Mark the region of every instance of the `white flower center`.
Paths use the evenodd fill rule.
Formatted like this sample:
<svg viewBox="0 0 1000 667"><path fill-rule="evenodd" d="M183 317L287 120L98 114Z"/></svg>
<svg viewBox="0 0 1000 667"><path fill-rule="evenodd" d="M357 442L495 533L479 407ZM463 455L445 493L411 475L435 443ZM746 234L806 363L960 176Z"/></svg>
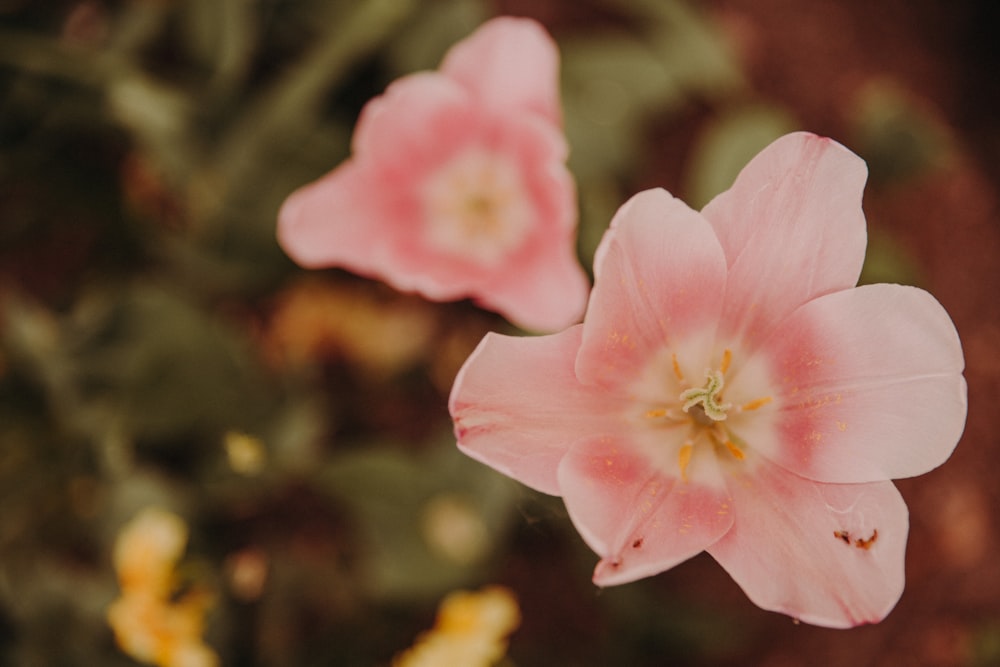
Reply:
<svg viewBox="0 0 1000 667"><path fill-rule="evenodd" d="M427 178L422 190L428 243L446 253L457 255L488 266L498 265L509 252L520 244L532 226L535 212L516 164L501 155L481 149L470 149L455 156Z"/></svg>
<svg viewBox="0 0 1000 667"><path fill-rule="evenodd" d="M723 352L718 369L706 371L704 385L692 387L682 372L675 353L671 358L674 385L682 389L677 397L645 412L645 417L672 427L680 426L687 429L687 434L676 455L682 479L687 481L687 472L696 444L705 443L718 453L725 454L727 459L740 461L745 458L744 443L733 431L726 421L730 416L757 410L773 401L769 395L736 406L723 400L727 372L732 362L732 352L728 348Z"/></svg>

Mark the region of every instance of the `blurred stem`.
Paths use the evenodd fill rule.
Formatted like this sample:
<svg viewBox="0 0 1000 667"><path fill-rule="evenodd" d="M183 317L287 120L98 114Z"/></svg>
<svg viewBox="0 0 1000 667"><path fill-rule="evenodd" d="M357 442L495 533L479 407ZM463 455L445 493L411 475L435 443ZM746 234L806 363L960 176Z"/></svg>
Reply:
<svg viewBox="0 0 1000 667"><path fill-rule="evenodd" d="M107 46L100 50L69 46L57 36L40 36L23 32L0 29L0 63L30 74L55 77L86 86L101 87L129 66L134 55L158 34L168 15L169 3L149 2L135 2L128 5L115 26Z"/></svg>
<svg viewBox="0 0 1000 667"><path fill-rule="evenodd" d="M254 100L223 139L213 169L223 183L234 184L254 181L246 178L247 172L262 168L271 169L274 165L262 165L261 161L268 147L302 126L317 109L322 98L355 62L377 49L381 43L415 8L416 0L371 0L355 4L347 16L342 16L342 5L335 3L331 14L319 20L321 24L332 26L296 65Z"/></svg>
<svg viewBox="0 0 1000 667"><path fill-rule="evenodd" d="M14 31L0 30L0 64L9 66L14 69L36 75L53 77L76 82L85 85L97 85L108 79L108 66L89 54L75 52L49 37L41 37Z"/></svg>
<svg viewBox="0 0 1000 667"><path fill-rule="evenodd" d="M160 35L172 11L170 3L141 1L130 3L120 12L105 44L90 46L68 44L58 35L46 36L14 31L0 31L0 65L8 65L21 75L53 78L103 93L106 111L114 122L129 132L143 153L150 155L173 187L180 189L186 182L196 154L191 135L189 104L186 93L177 87L154 78L145 72L140 61L140 52Z"/></svg>
<svg viewBox="0 0 1000 667"><path fill-rule="evenodd" d="M170 2L158 2L140 1L128 3L117 19L112 32L108 50L122 57L133 56L148 44L155 40L162 30L170 14L174 9Z"/></svg>

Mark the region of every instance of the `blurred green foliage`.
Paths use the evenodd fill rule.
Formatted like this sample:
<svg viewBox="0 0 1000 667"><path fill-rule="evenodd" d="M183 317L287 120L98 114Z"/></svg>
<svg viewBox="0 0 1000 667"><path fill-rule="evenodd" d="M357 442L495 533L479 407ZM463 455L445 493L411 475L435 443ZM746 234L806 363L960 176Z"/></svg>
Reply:
<svg viewBox="0 0 1000 667"><path fill-rule="evenodd" d="M429 329L407 356L362 347L343 330L314 342L312 314L287 307L302 278L274 242L275 216L283 197L347 157L352 126L362 105L397 76L435 66L447 48L497 11L485 0L68 1L46 3L8 2L0 6L0 506L0 665L133 665L114 645L103 611L118 592L108 554L119 527L143 507L160 504L182 515L192 528L185 575L213 586L218 598L207 637L228 665L383 665L429 624L437 598L456 587L566 570L530 549L538 524L565 525L565 514L524 522L527 513L551 511L542 499L455 451L445 404L456 369L486 331L507 326L467 304L404 303ZM685 184L698 206L729 185L739 167L770 139L796 126L788 113L753 96L725 39L706 16L683 0L593 0L597 16L555 27L562 54L564 114L581 205L580 254L586 267L615 209L632 193L650 130L699 105L716 110L694 142ZM737 649L745 639L731 619L712 617L632 588L605 595L590 624L614 628L615 640L584 626L577 650L617 664L660 664L665 651L704 661ZM859 132L879 174L904 175L931 161L943 140L900 98L875 91L859 115ZM545 548L569 554L574 579L558 595L595 605L586 572L593 558L575 535L550 526ZM319 279L391 320L400 306L388 289L330 270ZM908 279L911 269L890 240L873 244L868 274L881 280ZM537 664L550 651L532 633L511 651L521 664ZM227 447L240 437L263 466L242 464ZM259 589L247 582L248 563L264 567ZM356 306L343 305L333 319L361 318Z"/></svg>

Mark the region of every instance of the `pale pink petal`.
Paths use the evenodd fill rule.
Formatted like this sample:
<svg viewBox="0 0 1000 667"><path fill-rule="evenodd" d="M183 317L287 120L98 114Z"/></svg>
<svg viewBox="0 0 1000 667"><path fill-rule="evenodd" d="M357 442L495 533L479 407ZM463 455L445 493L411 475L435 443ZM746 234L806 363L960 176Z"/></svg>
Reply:
<svg viewBox="0 0 1000 667"><path fill-rule="evenodd" d="M580 341L581 327L575 326L561 333L539 337L510 337L492 333L487 335L466 362L455 380L449 403L459 447L468 455L537 490L554 495L560 494L556 473L559 462L575 441L595 433L613 429L622 406L612 398L583 386L576 380L573 364Z"/></svg>
<svg viewBox="0 0 1000 667"><path fill-rule="evenodd" d="M595 256L595 285L588 308L583 343L577 363L577 372L582 381L614 386L629 382L642 372L657 354L683 341L698 341L707 349L712 346L726 284L724 257L712 229L701 216L664 190L656 189L638 193L619 209ZM688 351L688 359L704 356ZM700 375L705 368L695 368Z"/></svg>
<svg viewBox="0 0 1000 667"><path fill-rule="evenodd" d="M967 409L962 350L956 329L940 304L928 293L915 287L881 284L865 286L821 297L801 307L786 320L760 350L770 361L777 386L774 407L773 436L741 434L755 449L786 468L809 478L831 482L864 482L914 476L935 468L949 458L963 431Z"/></svg>
<svg viewBox="0 0 1000 667"><path fill-rule="evenodd" d="M530 112L542 115L554 124L561 124L559 97L559 56L557 46L542 26L528 18L500 17L487 22L469 37L452 47L441 64L440 71L460 83L475 94L486 106L514 113Z"/></svg>
<svg viewBox="0 0 1000 667"><path fill-rule="evenodd" d="M732 187L712 200L702 211L714 227L724 249L729 270L723 333L741 337L750 348L796 307L820 295L854 286L859 276L866 249L865 221L861 206L867 170L863 160L832 140L804 132L783 136L757 155L742 171Z"/></svg>
<svg viewBox="0 0 1000 667"><path fill-rule="evenodd" d="M743 464L753 468L730 482L734 515L733 529L706 550L723 566L753 602L764 609L781 612L811 624L841 628L881 621L897 603L904 587L904 562L909 516L904 502L891 481L852 485L825 484L806 480L766 461L748 456Z"/></svg>
<svg viewBox="0 0 1000 667"><path fill-rule="evenodd" d="M388 255L388 246L376 195L379 186L354 162L348 161L319 180L298 189L287 198L279 211L277 231L278 241L286 253L299 264L306 267L342 266L358 273L369 274L379 262L378 258Z"/></svg>
<svg viewBox="0 0 1000 667"><path fill-rule="evenodd" d="M677 460L655 460L655 450L645 453L630 439L612 435L590 437L574 445L558 467L558 482L570 516L584 540L602 558L594 573L594 582L600 586L617 585L659 573L699 553L726 533L733 521L728 492L709 447L695 448L696 456L686 467L687 481L681 479Z"/></svg>
<svg viewBox="0 0 1000 667"><path fill-rule="evenodd" d="M533 262L521 264L511 271L504 279L482 287L477 301L503 315L511 322L527 330L540 332L557 331L580 321L587 306L587 300L590 290L590 283L569 243L537 245L538 254Z"/></svg>
<svg viewBox="0 0 1000 667"><path fill-rule="evenodd" d="M470 93L448 77L435 72L421 72L400 78L390 84L383 94L370 100L363 109L356 125L352 144L354 156L379 165L386 180L382 185L387 189L392 188L398 179L408 183L422 175L413 172L412 167L420 165L426 167L442 160L467 142L470 134L469 127L476 115L476 104Z"/></svg>

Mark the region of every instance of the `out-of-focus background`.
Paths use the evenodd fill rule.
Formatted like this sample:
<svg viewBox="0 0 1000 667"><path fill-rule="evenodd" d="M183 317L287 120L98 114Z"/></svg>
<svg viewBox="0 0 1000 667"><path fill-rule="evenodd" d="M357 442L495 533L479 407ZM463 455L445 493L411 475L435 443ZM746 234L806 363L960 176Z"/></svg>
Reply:
<svg viewBox="0 0 1000 667"><path fill-rule="evenodd" d="M159 507L182 517L191 534L178 568L182 590L211 591L204 639L225 665L386 665L431 624L440 597L455 589L502 583L518 596L523 622L511 639L506 665L846 665L1000 665L1000 450L997 412L1000 372L1000 75L1000 6L992 0L703 0L1 0L0 5L0 665L136 665L115 643L105 611L121 593L110 554L122 527L145 507ZM697 207L728 186L739 167L772 138L802 128L833 137L867 159L871 173L865 201L871 242L863 280L911 283L929 289L948 309L962 334L971 407L965 436L949 463L926 476L898 483L911 511L906 592L895 611L880 625L843 632L809 627L755 608L718 565L704 555L652 579L601 591L589 582L595 558L576 535L560 502L537 494L456 453L445 402L458 367L486 331L513 331L502 319L465 303L433 304L338 270L303 272L285 258L274 240L276 212L284 196L346 158L354 121L362 105L399 75L436 67L446 48L498 12L532 16L548 27L560 46L565 121L581 205L580 256L586 267L615 208L637 190L661 185Z"/></svg>

